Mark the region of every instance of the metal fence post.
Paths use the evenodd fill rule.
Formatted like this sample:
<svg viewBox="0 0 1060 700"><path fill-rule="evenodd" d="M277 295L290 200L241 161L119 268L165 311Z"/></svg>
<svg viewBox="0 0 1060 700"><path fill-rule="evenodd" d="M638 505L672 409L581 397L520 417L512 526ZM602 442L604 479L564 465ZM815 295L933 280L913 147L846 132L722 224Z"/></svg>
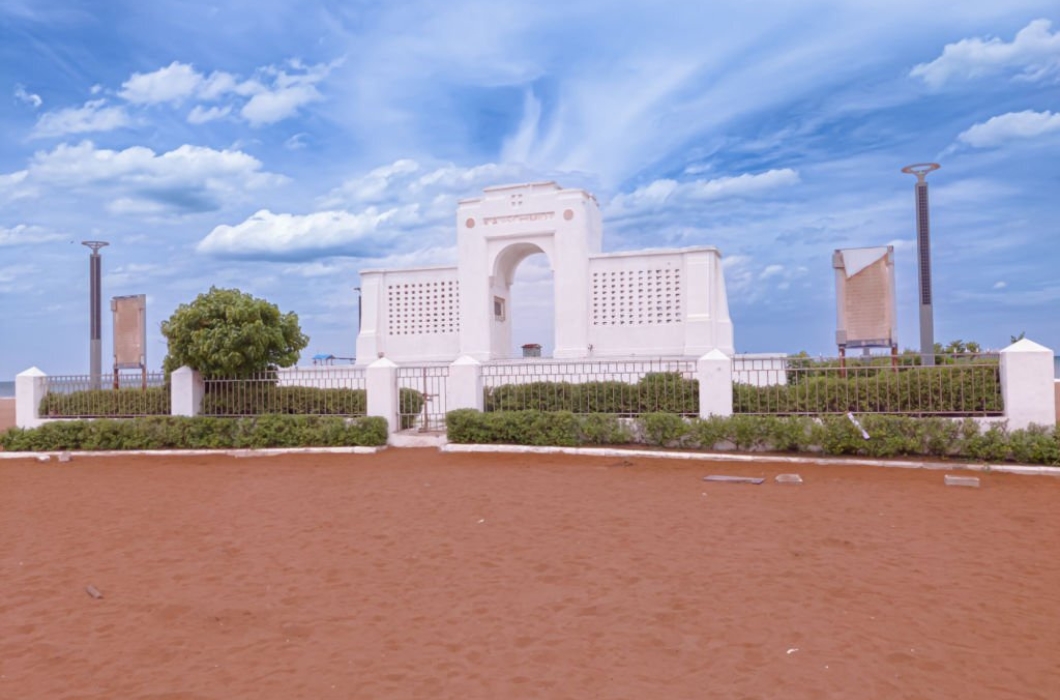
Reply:
<svg viewBox="0 0 1060 700"><path fill-rule="evenodd" d="M699 417L706 418L713 416L729 416L733 414L733 360L717 348L700 357L697 363L697 377L699 384Z"/></svg>
<svg viewBox="0 0 1060 700"><path fill-rule="evenodd" d="M398 365L383 356L370 364L366 369L367 415L382 417L387 420L389 433L397 432L399 428L398 416L399 412L399 395L397 377Z"/></svg>
<svg viewBox="0 0 1060 700"><path fill-rule="evenodd" d="M36 428L44 423L39 414L39 407L46 394L47 375L35 366L15 376L16 404L16 426L20 428Z"/></svg>
<svg viewBox="0 0 1060 700"><path fill-rule="evenodd" d="M184 366L172 372L171 377L171 416L198 416L201 411L202 401L205 391L205 385L200 373L188 367Z"/></svg>

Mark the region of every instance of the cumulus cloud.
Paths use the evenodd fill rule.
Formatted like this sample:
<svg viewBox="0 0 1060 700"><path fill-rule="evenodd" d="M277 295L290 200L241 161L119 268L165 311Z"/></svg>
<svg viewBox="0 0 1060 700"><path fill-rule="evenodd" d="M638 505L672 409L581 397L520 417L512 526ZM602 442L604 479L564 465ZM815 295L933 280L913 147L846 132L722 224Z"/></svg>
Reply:
<svg viewBox="0 0 1060 700"><path fill-rule="evenodd" d="M206 108L200 105L196 105L187 116L187 122L194 124L200 124L222 118L228 115L232 108L228 106L221 107L217 106Z"/></svg>
<svg viewBox="0 0 1060 700"><path fill-rule="evenodd" d="M985 122L976 124L960 134L957 138L959 143L975 148L985 148L996 147L1012 141L1032 139L1051 133L1060 131L1060 113L1039 112L1027 110L993 117Z"/></svg>
<svg viewBox="0 0 1060 700"><path fill-rule="evenodd" d="M179 103L197 92L204 80L203 76L190 65L175 61L168 66L146 74L135 73L123 84L119 95L128 102L135 104Z"/></svg>
<svg viewBox="0 0 1060 700"><path fill-rule="evenodd" d="M1014 73L1017 79L1030 82L1060 78L1060 32L1050 32L1051 22L1046 19L1036 19L1019 31L1010 43L995 37L990 39L970 38L945 46L942 55L930 62L917 65L911 70L910 76L921 79L932 88L937 88L954 79L971 79L1005 73Z"/></svg>
<svg viewBox="0 0 1060 700"><path fill-rule="evenodd" d="M120 151L96 148L92 142L85 141L77 145L61 144L51 151L36 153L16 182L18 186L34 188L37 194L45 190L94 191L109 201L108 208L118 213L186 213L220 209L224 201L242 199L246 191L278 185L286 180L282 176L263 171L261 161L240 151L221 150L185 145L160 155L146 147L131 147Z"/></svg>
<svg viewBox="0 0 1060 700"><path fill-rule="evenodd" d="M275 214L268 210L261 210L236 226L220 225L213 229L197 246L198 251L223 257L240 258L272 258L283 259L332 255L342 255L364 258L376 258L384 256L392 250L398 232L420 220L418 208L414 205L380 211L372 206L359 213L340 211L323 211L305 215Z"/></svg>
<svg viewBox="0 0 1060 700"><path fill-rule="evenodd" d="M489 164L467 167L446 164L429 167L411 159L401 159L348 180L319 200L321 211L306 214L278 213L263 209L239 224L218 226L199 242L198 252L220 257L296 260L341 256L399 261L409 255L419 264L442 261L455 242L453 219L459 198L476 194L485 186L528 179L526 171L519 166Z"/></svg>
<svg viewBox="0 0 1060 700"><path fill-rule="evenodd" d="M31 134L31 138L44 138L62 136L68 134L111 131L131 124L131 119L121 106L107 106L105 99L97 99L85 103L82 107L62 109L41 114Z"/></svg>
<svg viewBox="0 0 1060 700"><path fill-rule="evenodd" d="M226 99L235 104L207 107L197 103L188 116L188 122L200 124L226 116L235 109L242 118L253 126L267 125L292 117L305 105L323 99L317 87L337 64L319 64L307 66L298 61L292 61L282 68L267 66L259 68L251 78L244 80L231 73L217 70L207 75L197 70L193 65L176 61L151 73L135 73L123 83L119 96L134 105L180 104L186 101L211 102Z"/></svg>
<svg viewBox="0 0 1060 700"><path fill-rule="evenodd" d="M31 106L35 109L40 107L42 105L43 101L39 95L27 92L24 86L20 85L16 85L14 93L14 97L20 101Z"/></svg>
<svg viewBox="0 0 1060 700"><path fill-rule="evenodd" d="M789 187L799 183L799 174L794 170L786 168L770 170L759 174L742 174L738 176L729 176L707 180L696 180L681 182L669 179L656 180L629 193L617 195L610 203L608 211L613 214L692 202L703 202L722 199L756 197L778 188Z"/></svg>

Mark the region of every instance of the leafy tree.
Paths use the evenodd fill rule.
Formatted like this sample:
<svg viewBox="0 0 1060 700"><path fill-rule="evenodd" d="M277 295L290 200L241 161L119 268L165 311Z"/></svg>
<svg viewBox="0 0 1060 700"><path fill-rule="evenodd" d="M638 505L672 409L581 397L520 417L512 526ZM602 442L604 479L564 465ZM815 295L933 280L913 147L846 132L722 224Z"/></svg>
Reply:
<svg viewBox="0 0 1060 700"><path fill-rule="evenodd" d="M168 353L163 362L163 368L167 374L185 365L199 371L206 378L243 378L277 367L287 367L295 364L310 339L301 332L297 315L292 312L282 314L277 306L235 289L223 289L212 287L208 293L200 294L192 303L180 305L169 319L162 323L161 329L168 342Z"/></svg>

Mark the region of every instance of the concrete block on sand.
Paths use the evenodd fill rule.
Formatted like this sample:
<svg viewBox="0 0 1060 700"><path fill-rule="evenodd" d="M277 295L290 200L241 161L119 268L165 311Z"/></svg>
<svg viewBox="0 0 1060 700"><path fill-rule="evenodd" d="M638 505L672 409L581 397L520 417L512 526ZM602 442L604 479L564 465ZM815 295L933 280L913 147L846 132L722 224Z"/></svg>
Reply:
<svg viewBox="0 0 1060 700"><path fill-rule="evenodd" d="M703 481L735 483L743 483L759 485L765 482L763 478L723 475L711 475L703 477Z"/></svg>

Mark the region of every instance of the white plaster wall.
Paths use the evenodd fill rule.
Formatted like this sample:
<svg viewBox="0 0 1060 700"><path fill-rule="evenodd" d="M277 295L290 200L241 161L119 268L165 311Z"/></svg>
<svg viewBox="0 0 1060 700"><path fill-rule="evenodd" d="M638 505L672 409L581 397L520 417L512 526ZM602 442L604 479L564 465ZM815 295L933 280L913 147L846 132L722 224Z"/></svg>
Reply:
<svg viewBox="0 0 1060 700"><path fill-rule="evenodd" d="M733 356L733 382L758 386L787 385L787 355L776 353L762 353L760 354L741 354Z"/></svg>
<svg viewBox="0 0 1060 700"><path fill-rule="evenodd" d="M733 337L719 255L715 248L705 247L666 251L639 251L591 256L588 293L590 300L589 333L593 356L679 355L697 358L716 348L731 356L733 352Z"/></svg>
<svg viewBox="0 0 1060 700"><path fill-rule="evenodd" d="M278 386L295 386L326 389L342 388L357 389L365 389L365 368L348 365L316 365L318 366L283 368L277 370Z"/></svg>
<svg viewBox="0 0 1060 700"><path fill-rule="evenodd" d="M536 382L557 382L580 383L599 381L616 381L635 384L648 373L678 372L688 379L696 378L696 362L693 358L638 359L631 358L610 360L569 360L555 359L491 362L482 365L483 384L493 387L509 384L524 384Z"/></svg>
<svg viewBox="0 0 1060 700"><path fill-rule="evenodd" d="M357 341L356 365L365 366L384 356L396 362L427 361L449 361L459 354L460 329L462 323L460 299L463 293L455 266L415 268L398 270L368 270L361 273L362 319Z"/></svg>

